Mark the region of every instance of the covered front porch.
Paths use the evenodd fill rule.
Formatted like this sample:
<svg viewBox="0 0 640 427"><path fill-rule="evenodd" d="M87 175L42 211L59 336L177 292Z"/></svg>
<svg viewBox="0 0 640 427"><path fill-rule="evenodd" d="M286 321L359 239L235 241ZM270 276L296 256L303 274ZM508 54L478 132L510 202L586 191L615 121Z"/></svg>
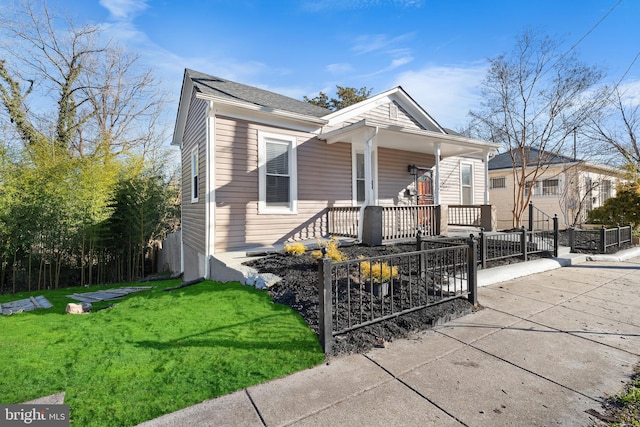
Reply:
<svg viewBox="0 0 640 427"><path fill-rule="evenodd" d="M369 119L363 119L357 122L321 133L318 138L328 144L341 143L351 144L353 157L361 162L353 165L353 206L328 206L327 211L327 231L329 235L350 237L366 244L383 244L414 238L419 230L424 235L448 235L450 227L456 226L495 229L495 213L489 204L488 177L488 161L498 145L471 139L458 134L411 128L388 124ZM404 190L405 197L389 197L389 192L379 191L390 180L397 181L400 174L410 183ZM386 163L397 160L389 156L389 150L406 153L415 153L416 164L395 165L391 175ZM384 149L387 155L379 155Z"/></svg>
<svg viewBox="0 0 640 427"><path fill-rule="evenodd" d="M352 238L368 245L379 245L415 239L419 231L424 236L431 236L463 234L482 228L486 230L495 230L496 218L495 208L490 205L417 205L413 206L368 206L363 208L357 207L329 207L327 211L328 235Z"/></svg>

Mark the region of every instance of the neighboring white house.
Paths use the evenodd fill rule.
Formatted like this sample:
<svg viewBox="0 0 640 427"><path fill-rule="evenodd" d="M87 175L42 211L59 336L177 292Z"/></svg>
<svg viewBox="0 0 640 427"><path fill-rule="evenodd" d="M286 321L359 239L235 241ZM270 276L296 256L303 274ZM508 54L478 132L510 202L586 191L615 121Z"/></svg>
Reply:
<svg viewBox="0 0 640 427"><path fill-rule="evenodd" d="M529 148L526 165L537 165L540 158L540 173L535 180L527 180L525 184L525 196L531 191L531 201L536 208L551 216L558 214L560 228L584 223L589 211L600 206L609 198L615 196L616 185L623 175L620 170L606 165L596 164L564 156ZM513 161L510 151L494 156L489 162L489 180L491 204L496 207L499 230L513 227L514 186ZM522 161L516 153L516 168L522 168ZM533 167L527 169L532 172Z"/></svg>
<svg viewBox="0 0 640 427"><path fill-rule="evenodd" d="M487 161L498 145L467 138L445 130L400 87L393 88L359 103L335 112L271 92L191 70L185 70L173 140L173 144L181 147L183 178L182 225L184 279L213 276L211 259L216 253L272 245L289 241L327 236L330 231L329 212L356 212L352 222L362 224L362 207L371 206L397 207L423 205L468 204L488 204ZM361 238L361 228L353 237Z"/></svg>

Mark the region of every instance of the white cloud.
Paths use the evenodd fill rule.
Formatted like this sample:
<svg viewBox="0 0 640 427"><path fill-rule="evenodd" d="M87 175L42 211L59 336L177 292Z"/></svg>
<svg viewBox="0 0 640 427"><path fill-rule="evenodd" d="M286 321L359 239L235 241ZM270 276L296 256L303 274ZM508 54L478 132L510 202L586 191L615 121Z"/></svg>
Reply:
<svg viewBox="0 0 640 427"><path fill-rule="evenodd" d="M640 105L640 80L632 80L624 83L619 86L619 90L623 95L623 101L626 105L631 106L635 106Z"/></svg>
<svg viewBox="0 0 640 427"><path fill-rule="evenodd" d="M99 0L100 5L107 9L113 18L117 20L129 20L131 19L140 12L144 10L148 7L147 0Z"/></svg>
<svg viewBox="0 0 640 427"><path fill-rule="evenodd" d="M394 37L390 37L386 34L364 34L356 37L355 42L351 49L357 54L363 54L381 50L389 50L390 54L396 52L397 50L390 49L392 46L405 41L413 37L414 33L407 33Z"/></svg>
<svg viewBox="0 0 640 427"><path fill-rule="evenodd" d="M442 126L454 129L463 126L468 120L467 114L470 110L478 108L481 100L480 93L481 83L486 74L487 68L486 64L475 64L468 66L453 66L449 67L439 66L426 67L420 70L403 72L396 77L394 86L401 86Z"/></svg>
<svg viewBox="0 0 640 427"><path fill-rule="evenodd" d="M303 2L302 8L311 12L318 12L329 9L334 10L343 10L364 9L369 8L390 6L404 8L421 8L423 1L421 0L315 0Z"/></svg>
<svg viewBox="0 0 640 427"><path fill-rule="evenodd" d="M334 64L330 64L325 67L326 71L332 74L345 74L350 72L354 70L353 69L352 65L345 63L336 63Z"/></svg>

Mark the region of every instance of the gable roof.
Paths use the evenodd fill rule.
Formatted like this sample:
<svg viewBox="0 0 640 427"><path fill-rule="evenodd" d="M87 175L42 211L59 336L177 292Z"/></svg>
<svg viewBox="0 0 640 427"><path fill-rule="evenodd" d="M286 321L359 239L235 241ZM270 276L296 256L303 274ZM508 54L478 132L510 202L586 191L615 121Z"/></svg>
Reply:
<svg viewBox="0 0 640 427"><path fill-rule="evenodd" d="M331 112L324 118L328 120L327 129L335 128L335 126L341 126L345 123L380 105L395 101L406 110L409 115L420 124L421 129L439 133L447 133L401 86L398 86L378 94L367 99L336 111Z"/></svg>
<svg viewBox="0 0 640 427"><path fill-rule="evenodd" d="M302 101L266 90L251 86L235 82L229 80L187 69L186 76L192 81L195 88L198 92L215 98L243 102L266 108L285 111L320 118L332 112L330 110Z"/></svg>
<svg viewBox="0 0 640 427"><path fill-rule="evenodd" d="M577 163L582 162L581 160L545 151L530 147L525 147L526 163L528 165L535 165L540 158L542 165L564 164ZM514 162L511 153L513 152L515 156L515 167L522 167L522 159L520 151L513 149L495 156L489 160L488 166L488 170L510 169L514 167Z"/></svg>

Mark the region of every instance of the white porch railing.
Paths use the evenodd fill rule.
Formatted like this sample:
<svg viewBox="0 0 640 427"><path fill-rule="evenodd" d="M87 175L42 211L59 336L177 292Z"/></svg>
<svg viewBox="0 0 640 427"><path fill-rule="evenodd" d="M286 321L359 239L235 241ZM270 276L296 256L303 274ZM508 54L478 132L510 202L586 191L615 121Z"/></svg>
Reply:
<svg viewBox="0 0 640 427"><path fill-rule="evenodd" d="M461 226L469 226L480 227L482 223L482 211L481 206L475 205L448 205L448 225Z"/></svg>
<svg viewBox="0 0 640 427"><path fill-rule="evenodd" d="M382 240L385 242L398 241L415 238L418 230L424 235L434 236L439 234L440 214L440 206L430 205L422 205L418 206L398 206L382 207ZM360 207L329 207L328 212L328 234L332 235L357 238L360 218Z"/></svg>
<svg viewBox="0 0 640 427"><path fill-rule="evenodd" d="M327 219L328 227L328 234L334 236L350 237L357 238L358 236L358 229L360 217L360 207L329 207Z"/></svg>
<svg viewBox="0 0 640 427"><path fill-rule="evenodd" d="M424 235L434 236L439 234L439 207L434 205L420 205L418 206L402 206L384 207L382 215L382 237L385 242L415 238L418 230Z"/></svg>

